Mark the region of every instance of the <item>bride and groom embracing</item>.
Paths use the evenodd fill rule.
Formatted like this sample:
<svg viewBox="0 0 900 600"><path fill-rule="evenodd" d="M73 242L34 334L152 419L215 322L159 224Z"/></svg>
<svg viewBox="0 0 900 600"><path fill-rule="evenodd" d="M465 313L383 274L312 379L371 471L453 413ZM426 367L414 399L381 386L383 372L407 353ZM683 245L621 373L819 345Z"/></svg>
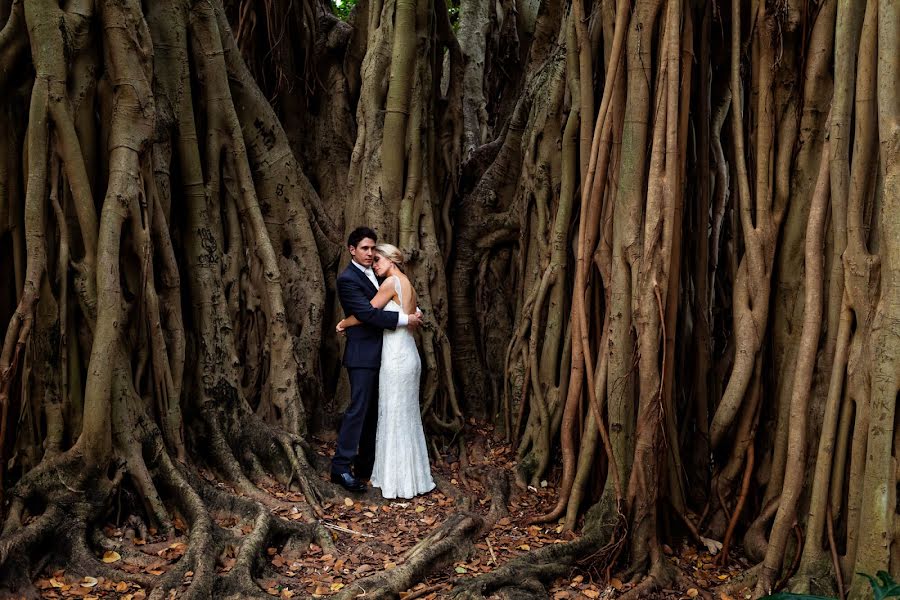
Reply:
<svg viewBox="0 0 900 600"><path fill-rule="evenodd" d="M366 479L380 489L384 498L410 498L434 489L419 406L420 357L411 330L421 324L421 313L417 307L415 291L403 270L403 256L397 248L389 244L377 244L377 235L371 228L359 227L349 234L348 248L352 258L351 263L337 278L338 298L347 317L336 326L337 333L347 336L343 364L348 373L351 392L350 404L344 414L331 467L331 480L349 491L360 492L367 490Z"/></svg>

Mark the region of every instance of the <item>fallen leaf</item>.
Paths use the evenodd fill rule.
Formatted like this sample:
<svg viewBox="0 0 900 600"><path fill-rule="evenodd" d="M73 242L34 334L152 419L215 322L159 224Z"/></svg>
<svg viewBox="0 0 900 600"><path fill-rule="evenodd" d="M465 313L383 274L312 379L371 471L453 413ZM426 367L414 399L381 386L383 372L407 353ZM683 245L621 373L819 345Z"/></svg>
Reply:
<svg viewBox="0 0 900 600"><path fill-rule="evenodd" d="M115 587L115 591L118 592L123 592L127 591L128 587L128 583L124 581L122 581L117 583Z"/></svg>
<svg viewBox="0 0 900 600"><path fill-rule="evenodd" d="M610 585L615 589L618 591L622 590L623 586L623 582L620 579L616 578L612 578L610 581Z"/></svg>
<svg viewBox="0 0 900 600"><path fill-rule="evenodd" d="M587 597L593 599L599 598L600 594L600 592L596 590L592 589L584 589L581 593Z"/></svg>
<svg viewBox="0 0 900 600"><path fill-rule="evenodd" d="M105 563L113 563L121 560L121 556L118 552L114 551L108 551L104 553L102 560Z"/></svg>
<svg viewBox="0 0 900 600"><path fill-rule="evenodd" d="M354 502L351 498L347 497L345 497L344 501L344 505L348 507L352 507L354 506Z"/></svg>
<svg viewBox="0 0 900 600"><path fill-rule="evenodd" d="M54 577L49 580L50 584L53 588L57 588L57 589L65 587L65 583L59 581Z"/></svg>
<svg viewBox="0 0 900 600"><path fill-rule="evenodd" d="M700 535L700 539L704 544L711 555L715 555L722 550L723 546L722 542L712 539L701 536Z"/></svg>
<svg viewBox="0 0 900 600"><path fill-rule="evenodd" d="M81 587L88 588L92 588L98 584L98 579L90 576L85 576L80 584Z"/></svg>
<svg viewBox="0 0 900 600"><path fill-rule="evenodd" d="M338 591L344 587L343 583L336 582L336 583L331 584L330 589L334 592Z"/></svg>
<svg viewBox="0 0 900 600"><path fill-rule="evenodd" d="M690 598L695 598L699 595L699 591L695 588L689 588L686 593L686 595Z"/></svg>
<svg viewBox="0 0 900 600"><path fill-rule="evenodd" d="M462 566L459 566L455 567L455 572L459 574L465 574L468 572L466 568Z"/></svg>
<svg viewBox="0 0 900 600"><path fill-rule="evenodd" d="M420 505L416 507L415 512L417 513L421 513L426 511L426 509L424 506Z"/></svg>

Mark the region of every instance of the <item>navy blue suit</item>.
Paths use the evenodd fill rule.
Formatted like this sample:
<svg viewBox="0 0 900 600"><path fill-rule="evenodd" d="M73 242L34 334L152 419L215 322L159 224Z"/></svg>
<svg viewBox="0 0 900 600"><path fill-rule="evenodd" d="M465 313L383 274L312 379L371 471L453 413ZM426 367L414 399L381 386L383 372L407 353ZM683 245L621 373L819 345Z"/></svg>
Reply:
<svg viewBox="0 0 900 600"><path fill-rule="evenodd" d="M346 315L354 315L362 324L346 329L346 342L343 365L347 368L351 391L350 403L343 417L331 469L333 473L347 473L354 462L356 476L368 477L374 463L375 435L377 423L378 374L380 369L383 330L397 328L399 312L376 309L369 303L378 290L361 270L352 263L336 278L338 297Z"/></svg>

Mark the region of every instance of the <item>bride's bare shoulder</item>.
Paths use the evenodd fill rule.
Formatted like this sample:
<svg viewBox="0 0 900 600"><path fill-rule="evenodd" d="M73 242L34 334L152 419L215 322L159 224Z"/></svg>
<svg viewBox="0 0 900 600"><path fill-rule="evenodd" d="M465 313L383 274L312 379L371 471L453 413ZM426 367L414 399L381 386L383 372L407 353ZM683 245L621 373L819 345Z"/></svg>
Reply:
<svg viewBox="0 0 900 600"><path fill-rule="evenodd" d="M415 289L412 284L411 281L407 275L403 273L399 273L398 277L403 288L412 292L413 295L417 295Z"/></svg>

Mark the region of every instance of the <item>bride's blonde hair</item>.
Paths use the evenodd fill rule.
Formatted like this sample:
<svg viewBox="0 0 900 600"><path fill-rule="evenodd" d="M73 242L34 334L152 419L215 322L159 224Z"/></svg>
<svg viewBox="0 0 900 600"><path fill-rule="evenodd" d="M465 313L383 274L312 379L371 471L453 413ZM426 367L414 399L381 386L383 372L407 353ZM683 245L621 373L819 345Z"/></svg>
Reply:
<svg viewBox="0 0 900 600"><path fill-rule="evenodd" d="M394 263L402 272L404 269L405 261L402 252L394 245L386 243L383 243L376 245L375 250L380 255Z"/></svg>

